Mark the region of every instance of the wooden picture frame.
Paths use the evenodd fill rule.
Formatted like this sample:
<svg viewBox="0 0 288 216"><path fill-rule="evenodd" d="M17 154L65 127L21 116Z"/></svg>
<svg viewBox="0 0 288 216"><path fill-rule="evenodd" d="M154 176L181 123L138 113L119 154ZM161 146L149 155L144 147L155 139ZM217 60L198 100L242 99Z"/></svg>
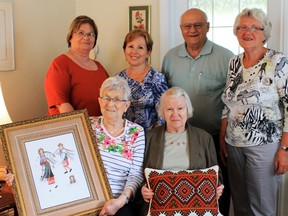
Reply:
<svg viewBox="0 0 288 216"><path fill-rule="evenodd" d="M86 109L68 113L13 123L0 126L0 136L2 143L9 170L14 174L13 191L19 215L39 215L43 216L54 215L85 215L98 214L106 201L112 198L112 194L98 147L96 141Z"/></svg>
<svg viewBox="0 0 288 216"><path fill-rule="evenodd" d="M129 9L129 31L133 30L134 29L139 29L137 28L143 29L149 32L150 34L150 5L146 5L148 6L130 6Z"/></svg>

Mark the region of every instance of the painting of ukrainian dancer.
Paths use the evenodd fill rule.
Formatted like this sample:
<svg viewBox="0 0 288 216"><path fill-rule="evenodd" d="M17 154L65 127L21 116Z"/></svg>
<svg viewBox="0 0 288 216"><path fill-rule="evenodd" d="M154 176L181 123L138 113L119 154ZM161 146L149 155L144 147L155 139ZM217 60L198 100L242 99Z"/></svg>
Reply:
<svg viewBox="0 0 288 216"><path fill-rule="evenodd" d="M67 174L67 173L72 171L72 169L69 165L69 159L72 159L73 161L73 150L68 149L64 147L63 143L59 143L58 145L58 149L56 150L55 155L59 155L61 158L63 167L65 172L63 173L66 174Z"/></svg>
<svg viewBox="0 0 288 216"><path fill-rule="evenodd" d="M14 179L12 187L19 215L49 216L54 215L68 216L81 215L83 216L98 215L106 202L112 198L112 192L107 177L95 137L90 123L88 114L86 110L78 110L72 112L49 116L2 125L0 125L0 141L3 145L4 152L7 163L8 170L14 175Z"/></svg>
<svg viewBox="0 0 288 216"><path fill-rule="evenodd" d="M25 148L29 159L30 167L35 167L35 169L31 169L36 188L37 193L40 203L41 210L52 206L72 202L79 199L84 199L91 196L87 183L87 180L83 171L83 167L81 167L81 162L79 156L79 151L77 154L77 149L73 133L66 133L68 134L63 134L46 138L25 142ZM78 182L74 184L70 184L77 178ZM71 181L71 175L74 180Z"/></svg>
<svg viewBox="0 0 288 216"><path fill-rule="evenodd" d="M46 151L46 153L43 148L39 148L38 151L39 156L40 158L41 174L40 180L42 181L44 180L49 184L47 185L54 184L55 182L55 180L54 175L52 171L51 164L54 165L52 164L56 163L56 160L54 160L53 156L55 156L51 153ZM51 155L52 157L48 157L45 155Z"/></svg>

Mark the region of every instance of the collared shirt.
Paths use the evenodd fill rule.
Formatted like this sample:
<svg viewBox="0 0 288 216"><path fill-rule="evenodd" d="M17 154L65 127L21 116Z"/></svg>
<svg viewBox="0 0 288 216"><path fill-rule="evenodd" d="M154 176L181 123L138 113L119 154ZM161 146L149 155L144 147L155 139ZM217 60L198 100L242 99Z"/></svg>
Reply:
<svg viewBox="0 0 288 216"><path fill-rule="evenodd" d="M190 122L194 126L199 127L207 131L212 135L218 134L220 129L222 109L223 109L223 104L221 100L221 96L226 83L226 77L228 70L228 64L230 59L233 55L233 53L227 49L220 46L212 42L207 39L203 48L200 53L196 58L192 58L187 51L184 43L172 49L165 55L162 66L162 72L165 76L169 87L176 86L183 88L189 95L194 109L193 116Z"/></svg>

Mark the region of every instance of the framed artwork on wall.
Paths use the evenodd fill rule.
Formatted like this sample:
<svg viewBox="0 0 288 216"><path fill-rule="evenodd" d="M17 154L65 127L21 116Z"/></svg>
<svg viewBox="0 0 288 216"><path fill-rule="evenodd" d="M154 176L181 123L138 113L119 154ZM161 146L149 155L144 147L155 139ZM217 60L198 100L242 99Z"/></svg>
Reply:
<svg viewBox="0 0 288 216"><path fill-rule="evenodd" d="M14 70L15 68L14 47L14 36L13 23L12 2L0 2L0 71L5 71Z"/></svg>
<svg viewBox="0 0 288 216"><path fill-rule="evenodd" d="M146 5L148 6L130 6L129 9L129 31L133 30L134 29L143 29L149 32L150 34L150 5Z"/></svg>
<svg viewBox="0 0 288 216"><path fill-rule="evenodd" d="M9 169L14 174L13 191L19 215L34 215L38 216L59 215L85 215L98 214L106 201L112 198L112 194L101 158L93 131L91 127L88 115L86 109L69 113L12 123L0 126L0 135Z"/></svg>

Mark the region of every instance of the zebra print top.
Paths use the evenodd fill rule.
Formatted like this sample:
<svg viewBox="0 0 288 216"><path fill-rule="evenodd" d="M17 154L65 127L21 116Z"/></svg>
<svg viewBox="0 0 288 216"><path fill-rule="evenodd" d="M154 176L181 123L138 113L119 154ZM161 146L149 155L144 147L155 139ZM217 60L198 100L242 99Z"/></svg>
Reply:
<svg viewBox="0 0 288 216"><path fill-rule="evenodd" d="M230 59L226 86L222 95L222 100L225 105L221 118L227 118L228 124L226 135L226 141L228 144L240 147L253 146L280 142L282 131L288 132L288 126L287 122L288 116L287 112L288 104L288 58L283 54L274 50L268 49L263 58L255 65L249 68L244 68L243 63L243 53Z"/></svg>

